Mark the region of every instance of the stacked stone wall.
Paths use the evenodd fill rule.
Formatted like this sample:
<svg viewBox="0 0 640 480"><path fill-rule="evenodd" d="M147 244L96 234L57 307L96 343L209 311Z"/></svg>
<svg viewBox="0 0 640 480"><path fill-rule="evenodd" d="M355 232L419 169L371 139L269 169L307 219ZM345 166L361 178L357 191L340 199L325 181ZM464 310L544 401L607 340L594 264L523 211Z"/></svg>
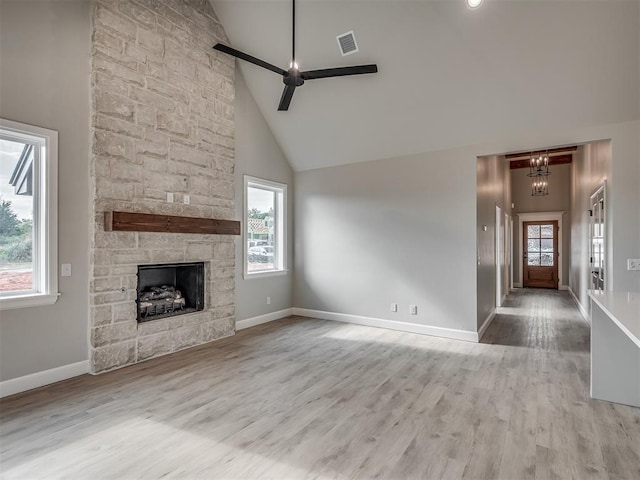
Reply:
<svg viewBox="0 0 640 480"><path fill-rule="evenodd" d="M234 61L230 58L211 49L219 41L226 42L226 34L207 0L95 0L93 6L91 75L92 137L91 174L94 218L91 225L90 320L91 370L98 373L231 335L235 332L234 288L235 256L234 237L215 235L104 232L104 212L112 210L226 219L234 219ZM137 265L205 261L205 311L138 324L136 320ZM166 202L169 191L174 197L174 203ZM185 195L189 195L189 204L184 203Z"/></svg>

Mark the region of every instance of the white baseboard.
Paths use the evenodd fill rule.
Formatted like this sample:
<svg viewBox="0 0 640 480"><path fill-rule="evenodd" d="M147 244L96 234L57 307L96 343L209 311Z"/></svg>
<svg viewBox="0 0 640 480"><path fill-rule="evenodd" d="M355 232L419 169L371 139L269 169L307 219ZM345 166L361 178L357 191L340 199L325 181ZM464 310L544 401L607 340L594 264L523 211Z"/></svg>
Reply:
<svg viewBox="0 0 640 480"><path fill-rule="evenodd" d="M293 309L291 308L282 310L262 315L246 319L236 321L236 331L241 330L287 317L293 315Z"/></svg>
<svg viewBox="0 0 640 480"><path fill-rule="evenodd" d="M477 332L416 324L362 316L298 308L293 308L293 314L301 316L361 325L427 335L452 339L474 342L478 342L478 336Z"/></svg>
<svg viewBox="0 0 640 480"><path fill-rule="evenodd" d="M523 288L522 285L522 283L518 283L514 282L513 284L513 288Z"/></svg>
<svg viewBox="0 0 640 480"><path fill-rule="evenodd" d="M567 285L560 285L558 290L567 291L569 290L569 286Z"/></svg>
<svg viewBox="0 0 640 480"><path fill-rule="evenodd" d="M0 398L19 393L85 374L89 372L89 360L79 362L24 376L0 382Z"/></svg>
<svg viewBox="0 0 640 480"><path fill-rule="evenodd" d="M589 314L585 308L583 306L571 288L569 286L568 290L583 318L586 322L590 324L590 321Z"/></svg>
<svg viewBox="0 0 640 480"><path fill-rule="evenodd" d="M490 326L495 317L496 313L496 309L493 309L489 314L479 329L477 336L478 336L478 342L481 341L481 340L489 326Z"/></svg>

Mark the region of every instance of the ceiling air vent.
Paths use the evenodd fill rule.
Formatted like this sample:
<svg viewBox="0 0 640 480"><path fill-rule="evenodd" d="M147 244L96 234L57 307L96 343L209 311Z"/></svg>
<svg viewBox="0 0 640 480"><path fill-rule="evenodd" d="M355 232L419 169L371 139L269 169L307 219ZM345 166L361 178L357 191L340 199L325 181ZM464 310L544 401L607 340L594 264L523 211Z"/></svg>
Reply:
<svg viewBox="0 0 640 480"><path fill-rule="evenodd" d="M349 31L336 37L343 57L344 56L354 53L358 52L358 48L355 37L353 31Z"/></svg>

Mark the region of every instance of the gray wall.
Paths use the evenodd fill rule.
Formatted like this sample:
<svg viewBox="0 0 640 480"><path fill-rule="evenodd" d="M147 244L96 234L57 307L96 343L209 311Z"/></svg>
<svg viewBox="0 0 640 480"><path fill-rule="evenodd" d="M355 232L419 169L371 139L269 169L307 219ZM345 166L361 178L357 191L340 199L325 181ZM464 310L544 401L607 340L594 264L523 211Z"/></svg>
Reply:
<svg viewBox="0 0 640 480"><path fill-rule="evenodd" d="M588 211L590 207L589 199L593 192L607 179L607 185L605 211L607 226L607 236L611 238L613 223L611 216L613 205L611 201L612 188L616 185L611 185L612 169L611 141L605 141L581 146L577 150L572 175L571 202L571 211L572 215L571 230L572 243L571 248L571 264L570 287L584 309L589 312L589 303L587 291L590 287L589 240L589 216ZM609 243L605 263L605 287L611 289L611 246Z"/></svg>
<svg viewBox="0 0 640 480"><path fill-rule="evenodd" d="M0 72L0 117L59 131L58 262L72 264L73 276L58 279L61 296L54 306L2 311L0 325L0 380L6 380L85 360L87 355L88 275L88 202L90 17L88 1L36 1L32 2L3 0L0 5L0 54L2 65Z"/></svg>
<svg viewBox="0 0 640 480"><path fill-rule="evenodd" d="M572 176L571 204L572 220L571 266L570 287L585 310L589 311L589 302L587 292L589 285L589 250L588 246L589 224L588 212L590 195L605 179L607 183L606 196L607 240L605 266L605 286L607 290L630 291L640 292L640 272L626 270L626 259L640 257L640 232L638 228L639 221L637 212L640 205L640 146L637 134L638 122L623 124L609 132L610 141L595 142L585 145L578 150Z"/></svg>
<svg viewBox="0 0 640 480"><path fill-rule="evenodd" d="M609 264L608 277L611 281L606 288L621 291L635 291L640 292L640 271L627 271L626 264L628 258L640 258L640 238L637 223L639 221L637 212L640 206L640 146L637 134L638 126L630 124L625 129L625 136L611 136L611 177L607 179L607 195L608 203L607 212L611 221L609 227L609 236L611 240L607 249ZM599 168L595 166L602 161L596 158L594 168Z"/></svg>
<svg viewBox="0 0 640 480"><path fill-rule="evenodd" d="M236 148L235 189L236 218L242 219L244 206L243 191L243 176L248 175L287 184L288 205L287 242L287 261L288 273L283 275L243 279L243 249L242 241L236 242L236 320L246 319L292 307L293 251L294 200L293 171L261 114L238 69L236 69L235 117L236 121L235 144ZM271 305L266 304L266 296L271 297Z"/></svg>
<svg viewBox="0 0 640 480"><path fill-rule="evenodd" d="M498 233L496 229L496 206L501 207L503 219L505 213L511 216L511 192L509 178L508 164L503 156L486 156L477 159L477 220L476 224L477 242L477 328L481 327L496 306L496 237ZM505 263L509 261L506 258L502 265L503 275L508 275ZM484 226L488 227L486 231L482 230Z"/></svg>
<svg viewBox="0 0 640 480"><path fill-rule="evenodd" d="M476 158L465 151L456 150L307 171L296 174L296 201L294 306L303 308L476 332L475 213ZM418 316L409 315L409 304L418 305ZM397 314L390 311L392 301L400 306Z"/></svg>
<svg viewBox="0 0 640 480"><path fill-rule="evenodd" d="M513 268L514 282L518 284L521 267L521 262L519 256L522 243L522 232L518 231L519 227L517 213L556 212L563 211L567 212L563 217L562 222L559 226L562 231L562 247L560 259L562 263L562 277L558 285L569 286L569 273L571 241L571 221L570 217L571 193L571 178L572 164L550 166L549 187L549 196L531 196L531 178L527 176L529 169L516 169L510 171L510 176L514 217L513 254Z"/></svg>

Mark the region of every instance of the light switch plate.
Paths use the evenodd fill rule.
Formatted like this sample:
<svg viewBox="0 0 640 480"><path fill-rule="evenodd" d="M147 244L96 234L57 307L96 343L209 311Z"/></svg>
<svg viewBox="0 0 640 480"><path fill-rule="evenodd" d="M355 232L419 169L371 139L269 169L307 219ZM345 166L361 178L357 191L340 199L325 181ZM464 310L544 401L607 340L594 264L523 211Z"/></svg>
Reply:
<svg viewBox="0 0 640 480"><path fill-rule="evenodd" d="M174 196L173 192L167 192L167 202L169 203L173 203L174 201Z"/></svg>
<svg viewBox="0 0 640 480"><path fill-rule="evenodd" d="M65 264L61 264L61 276L64 277L70 277L71 275L71 264L67 263Z"/></svg>
<svg viewBox="0 0 640 480"><path fill-rule="evenodd" d="M640 271L640 259L628 259L627 262L627 270L634 271Z"/></svg>

